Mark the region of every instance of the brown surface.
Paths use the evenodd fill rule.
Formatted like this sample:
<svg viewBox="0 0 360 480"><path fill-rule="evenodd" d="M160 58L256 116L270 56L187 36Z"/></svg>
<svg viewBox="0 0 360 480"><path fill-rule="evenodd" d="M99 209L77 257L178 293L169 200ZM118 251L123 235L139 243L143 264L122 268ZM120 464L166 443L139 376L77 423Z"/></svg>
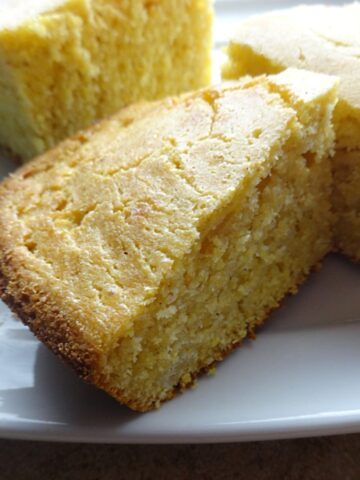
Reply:
<svg viewBox="0 0 360 480"><path fill-rule="evenodd" d="M0 440L0 480L7 480L123 480L148 480L226 479L247 480L266 480L270 479L283 480L358 480L360 476L360 434L343 436L285 441L220 445L156 446L132 446L52 444Z"/></svg>

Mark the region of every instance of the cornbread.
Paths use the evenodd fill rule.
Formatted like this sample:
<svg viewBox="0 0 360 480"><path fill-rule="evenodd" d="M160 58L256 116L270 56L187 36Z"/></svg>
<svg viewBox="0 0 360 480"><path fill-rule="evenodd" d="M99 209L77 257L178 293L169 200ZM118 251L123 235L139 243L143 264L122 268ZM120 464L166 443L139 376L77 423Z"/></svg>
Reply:
<svg viewBox="0 0 360 480"><path fill-rule="evenodd" d="M128 104L141 99L154 99L205 86L210 80L210 67L212 18L212 0L34 0L2 0L0 4L0 145L9 149L25 161L54 145L59 141Z"/></svg>
<svg viewBox="0 0 360 480"><path fill-rule="evenodd" d="M136 104L67 141L23 167L0 186L0 288L2 297L42 341L72 365L79 374L135 410L144 411L157 407L178 390L190 386L197 374L225 356L262 322L288 292L294 292L309 272L331 248L331 170L328 158L333 145L332 114L336 97L336 79L293 69L276 76L211 88L153 103Z"/></svg>
<svg viewBox="0 0 360 480"><path fill-rule="evenodd" d="M241 25L231 41L227 49L228 60L223 69L223 79L236 79L244 75L273 74L290 67L304 68L312 71L335 75L340 78L339 91L339 100L335 112L336 147L338 151L334 163L334 209L337 214L334 237L336 242L336 247L354 259L360 262L360 183L354 183L360 176L360 53L360 3L355 3L342 6L326 6L322 5L302 6L250 18ZM351 164L352 172L348 171Z"/></svg>
<svg viewBox="0 0 360 480"><path fill-rule="evenodd" d="M360 150L348 151L338 149L333 159L334 167L334 192L333 201L337 222L335 230L335 243L341 251L345 251L354 261L360 261Z"/></svg>

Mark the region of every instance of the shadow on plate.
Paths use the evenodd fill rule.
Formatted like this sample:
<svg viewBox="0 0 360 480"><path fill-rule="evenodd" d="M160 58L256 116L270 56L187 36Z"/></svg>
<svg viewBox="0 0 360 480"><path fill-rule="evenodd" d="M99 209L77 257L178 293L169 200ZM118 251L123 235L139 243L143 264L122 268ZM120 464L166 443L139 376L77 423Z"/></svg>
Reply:
<svg viewBox="0 0 360 480"><path fill-rule="evenodd" d="M287 295L282 303L280 308L273 312L268 321L259 329L259 333L276 334L282 332L292 332L306 330L316 330L333 326L360 322L360 266L353 263L343 256L336 254L329 254L323 261L320 271L312 272L303 284L299 286L299 290L295 295Z"/></svg>
<svg viewBox="0 0 360 480"><path fill-rule="evenodd" d="M81 381L70 368L53 355L45 346L39 344L37 349L34 370L35 383L33 387L8 390L0 390L0 401L1 409L8 414L12 414L19 418L60 423L64 425L71 424L72 427L90 425L106 427L116 427L139 416L140 415L121 405L103 392Z"/></svg>

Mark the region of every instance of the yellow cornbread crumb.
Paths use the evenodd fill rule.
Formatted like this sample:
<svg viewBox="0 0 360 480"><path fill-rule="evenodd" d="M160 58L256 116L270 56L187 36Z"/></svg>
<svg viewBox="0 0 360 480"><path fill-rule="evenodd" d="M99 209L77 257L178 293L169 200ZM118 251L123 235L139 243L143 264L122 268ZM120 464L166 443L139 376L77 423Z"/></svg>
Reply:
<svg viewBox="0 0 360 480"><path fill-rule="evenodd" d="M157 407L179 389L191 386L197 374L209 368L234 348L266 318L288 292L296 292L298 286L331 248L331 172L328 157L335 141L331 120L336 98L336 79L298 70L290 70L276 76L215 87L158 102L133 106L62 144L19 170L0 187L0 287L2 297L52 350L72 364L79 374L135 410L144 411Z"/></svg>
<svg viewBox="0 0 360 480"><path fill-rule="evenodd" d="M237 79L244 75L274 74L290 67L304 68L313 71L339 76L339 100L335 110L334 119L336 134L336 148L338 152L335 157L333 165L334 171L334 210L337 216L334 232L335 246L355 260L360 261L360 185L359 181L360 161L360 59L359 55L360 41L360 3L355 3L342 6L328 6L322 5L302 6L270 13L248 19L240 26L227 47L228 58L223 70L223 79ZM354 152L346 155L346 151ZM348 170L351 164L352 171Z"/></svg>
<svg viewBox="0 0 360 480"><path fill-rule="evenodd" d="M209 83L211 46L212 5L210 0L39 0L32 2L20 1L0 4L0 143L25 160L37 155L68 136L128 104L141 99L153 99L200 87Z"/></svg>

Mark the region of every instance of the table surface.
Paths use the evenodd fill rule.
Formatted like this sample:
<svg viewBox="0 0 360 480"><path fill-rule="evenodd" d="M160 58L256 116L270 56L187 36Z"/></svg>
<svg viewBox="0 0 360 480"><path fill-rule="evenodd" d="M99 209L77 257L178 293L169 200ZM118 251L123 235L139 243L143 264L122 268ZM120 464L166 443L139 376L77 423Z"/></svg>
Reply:
<svg viewBox="0 0 360 480"><path fill-rule="evenodd" d="M358 480L360 476L360 434L284 441L212 445L169 445L157 446L93 445L46 443L0 440L0 480L122 480L163 480L184 480L189 479L220 480L224 479L249 480Z"/></svg>

